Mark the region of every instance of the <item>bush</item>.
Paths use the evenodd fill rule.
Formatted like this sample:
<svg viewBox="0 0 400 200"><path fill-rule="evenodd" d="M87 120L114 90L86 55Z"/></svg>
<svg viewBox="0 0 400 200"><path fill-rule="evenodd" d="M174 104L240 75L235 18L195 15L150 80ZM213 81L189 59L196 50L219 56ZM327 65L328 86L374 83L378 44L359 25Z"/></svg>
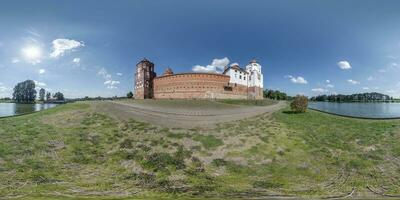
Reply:
<svg viewBox="0 0 400 200"><path fill-rule="evenodd" d="M292 110L292 111L296 112L300 112L301 113L306 112L308 105L308 98L302 95L297 95L291 103L290 106Z"/></svg>
<svg viewBox="0 0 400 200"><path fill-rule="evenodd" d="M133 98L133 96L134 96L132 92L128 92L127 94L127 98Z"/></svg>

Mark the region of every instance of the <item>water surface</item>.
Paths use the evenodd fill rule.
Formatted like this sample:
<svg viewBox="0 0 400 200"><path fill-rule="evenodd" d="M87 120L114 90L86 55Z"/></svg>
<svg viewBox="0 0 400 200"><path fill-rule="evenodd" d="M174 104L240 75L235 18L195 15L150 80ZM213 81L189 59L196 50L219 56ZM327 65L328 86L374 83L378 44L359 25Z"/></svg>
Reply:
<svg viewBox="0 0 400 200"><path fill-rule="evenodd" d="M395 118L400 117L400 103L345 103L323 102L309 102L309 108L331 113L336 114L354 117L369 118Z"/></svg>
<svg viewBox="0 0 400 200"><path fill-rule="evenodd" d="M0 103L0 117L11 116L17 115L26 114L51 108L55 107L58 104L26 104L6 103Z"/></svg>

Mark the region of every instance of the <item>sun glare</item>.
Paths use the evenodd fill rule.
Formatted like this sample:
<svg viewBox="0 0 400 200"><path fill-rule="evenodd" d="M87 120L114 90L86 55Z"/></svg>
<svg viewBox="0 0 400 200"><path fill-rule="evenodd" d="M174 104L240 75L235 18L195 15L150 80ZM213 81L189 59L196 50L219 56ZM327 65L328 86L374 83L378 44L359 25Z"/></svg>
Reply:
<svg viewBox="0 0 400 200"><path fill-rule="evenodd" d="M22 51L23 53L26 58L26 59L31 60L35 60L40 58L41 56L41 52L40 48L39 48L35 46L29 46L22 49Z"/></svg>

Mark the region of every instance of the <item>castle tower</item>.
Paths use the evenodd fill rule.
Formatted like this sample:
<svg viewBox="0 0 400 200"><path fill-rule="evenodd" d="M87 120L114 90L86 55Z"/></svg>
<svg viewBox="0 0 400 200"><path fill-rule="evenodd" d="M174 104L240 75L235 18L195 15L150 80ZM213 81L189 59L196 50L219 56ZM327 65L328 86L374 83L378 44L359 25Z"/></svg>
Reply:
<svg viewBox="0 0 400 200"><path fill-rule="evenodd" d="M255 60L257 59L252 59L248 65L246 66L246 70L249 74L249 80L248 84L249 90L249 98L252 99L262 99L263 97L263 75L261 69L261 65Z"/></svg>
<svg viewBox="0 0 400 200"><path fill-rule="evenodd" d="M153 80L156 76L156 74L154 71L154 64L146 59L144 59L137 63L136 68L134 88L135 89L134 94L135 99L146 99L153 98L154 93L153 92Z"/></svg>

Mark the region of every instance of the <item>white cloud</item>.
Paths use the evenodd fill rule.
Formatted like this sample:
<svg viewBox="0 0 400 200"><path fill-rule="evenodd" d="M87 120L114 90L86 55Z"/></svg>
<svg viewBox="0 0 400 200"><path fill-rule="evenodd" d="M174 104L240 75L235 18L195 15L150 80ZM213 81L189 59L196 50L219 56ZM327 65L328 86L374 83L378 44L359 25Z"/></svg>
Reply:
<svg viewBox="0 0 400 200"><path fill-rule="evenodd" d="M286 75L285 78L287 78L291 80L291 82L292 82L296 84L306 84L308 83L306 79L300 76L296 77L295 77L291 75Z"/></svg>
<svg viewBox="0 0 400 200"><path fill-rule="evenodd" d="M109 74L105 68L101 68L98 73L100 75L105 79L104 85L105 85L107 89L117 89L117 85L120 84L120 81L113 80L111 74Z"/></svg>
<svg viewBox="0 0 400 200"><path fill-rule="evenodd" d="M324 93L328 92L328 90L321 88L314 88L310 90L313 92L320 93Z"/></svg>
<svg viewBox="0 0 400 200"><path fill-rule="evenodd" d="M329 88L333 88L335 86L331 84L327 84L326 87Z"/></svg>
<svg viewBox="0 0 400 200"><path fill-rule="evenodd" d="M326 83L330 83L330 80L326 80Z"/></svg>
<svg viewBox="0 0 400 200"><path fill-rule="evenodd" d="M41 37L41 35L37 32L39 31L37 31L33 28L32 27L27 30L26 31L30 34L36 37Z"/></svg>
<svg viewBox="0 0 400 200"><path fill-rule="evenodd" d="M13 58L12 61L12 63L16 64L14 63L19 63L21 61L17 58Z"/></svg>
<svg viewBox="0 0 400 200"><path fill-rule="evenodd" d="M379 69L378 72L383 73L387 72L386 71L385 69Z"/></svg>
<svg viewBox="0 0 400 200"><path fill-rule="evenodd" d="M79 64L80 62L80 58L74 58L72 62L75 63Z"/></svg>
<svg viewBox="0 0 400 200"><path fill-rule="evenodd" d="M52 42L53 46L53 51L50 55L50 57L56 58L63 55L67 51L69 51L79 47L83 47L85 46L83 42L75 41L77 40L63 39L57 39Z"/></svg>
<svg viewBox="0 0 400 200"><path fill-rule="evenodd" d="M7 97L11 95L12 91L12 89L4 86L3 87L0 83L0 97Z"/></svg>
<svg viewBox="0 0 400 200"><path fill-rule="evenodd" d="M43 74L47 71L44 69L39 69L38 72L39 74Z"/></svg>
<svg viewBox="0 0 400 200"><path fill-rule="evenodd" d="M217 73L217 68L214 66L208 65L206 66L196 65L192 67L192 71L197 72L215 73Z"/></svg>
<svg viewBox="0 0 400 200"><path fill-rule="evenodd" d="M370 76L366 79L369 81L370 81L374 80L374 77L372 76Z"/></svg>
<svg viewBox="0 0 400 200"><path fill-rule="evenodd" d="M124 74L120 73L116 73L117 76L122 76Z"/></svg>
<svg viewBox="0 0 400 200"><path fill-rule="evenodd" d="M365 90L369 90L371 88L367 87L364 87L361 89Z"/></svg>
<svg viewBox="0 0 400 200"><path fill-rule="evenodd" d="M352 68L349 62L347 61L340 61L337 63L340 68L344 70L347 70Z"/></svg>
<svg viewBox="0 0 400 200"><path fill-rule="evenodd" d="M0 86L0 92L2 92L6 91L7 88L3 86Z"/></svg>
<svg viewBox="0 0 400 200"><path fill-rule="evenodd" d="M4 86L0 86L0 92L4 92L11 91L11 89Z"/></svg>
<svg viewBox="0 0 400 200"><path fill-rule="evenodd" d="M387 95L393 96L397 98L399 98L400 96L400 90L397 90L391 89L389 90L388 90L385 92L389 94Z"/></svg>
<svg viewBox="0 0 400 200"><path fill-rule="evenodd" d="M34 80L36 88L42 87L46 87L48 85L46 83L42 82L41 82Z"/></svg>
<svg viewBox="0 0 400 200"><path fill-rule="evenodd" d="M210 65L215 66L218 68L222 69L229 64L230 61L229 60L227 57L225 57L221 59L213 59L212 64Z"/></svg>
<svg viewBox="0 0 400 200"><path fill-rule="evenodd" d="M0 83L0 97L5 96L9 96L11 91L12 91L12 89L5 86L4 85L1 81Z"/></svg>
<svg viewBox="0 0 400 200"><path fill-rule="evenodd" d="M109 88L114 88L116 84L117 85L121 83L119 81L107 80L109 81L104 81L104 85L108 86L106 87Z"/></svg>
<svg viewBox="0 0 400 200"><path fill-rule="evenodd" d="M360 82L350 79L348 80L347 81L347 82L354 85L359 84L360 84Z"/></svg>
<svg viewBox="0 0 400 200"><path fill-rule="evenodd" d="M105 68L101 68L98 73L98 74L103 76L103 78L109 80L107 79L111 79L111 75L107 73L106 69Z"/></svg>
<svg viewBox="0 0 400 200"><path fill-rule="evenodd" d="M197 72L215 73L221 73L224 68L224 67L228 65L230 61L229 60L227 57L225 57L221 59L213 59L212 63L210 65L204 66L200 65L196 65L192 67L192 71Z"/></svg>

